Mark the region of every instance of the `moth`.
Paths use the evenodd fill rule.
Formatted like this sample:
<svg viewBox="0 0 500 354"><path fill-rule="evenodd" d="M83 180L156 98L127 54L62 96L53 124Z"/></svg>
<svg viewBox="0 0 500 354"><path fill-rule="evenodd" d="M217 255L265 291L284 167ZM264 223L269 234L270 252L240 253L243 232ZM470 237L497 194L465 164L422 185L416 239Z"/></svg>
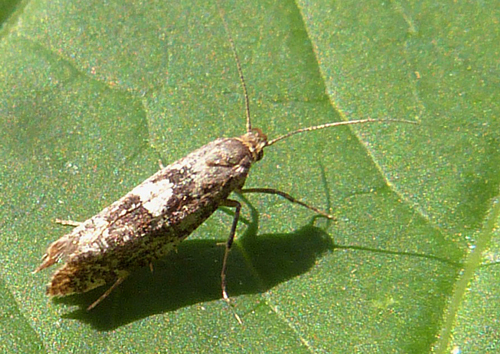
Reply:
<svg viewBox="0 0 500 354"><path fill-rule="evenodd" d="M92 309L111 293L135 268L149 266L156 260L163 257L188 236L221 206L232 207L235 212L224 255L221 273L222 297L229 300L226 288L226 276L227 260L235 235L242 204L230 197L233 192L246 193L263 193L276 194L328 218L333 219L331 215L296 199L287 193L269 188L243 188L252 165L263 158L264 149L295 134L336 126L380 122L396 122L415 123L410 121L365 119L352 121L335 122L299 129L271 140L259 129L252 127L248 95L239 59L225 19L221 13L222 21L228 35L242 85L245 100L246 122L246 132L238 137L218 139L203 146L160 170L96 215L81 223L65 222L76 227L51 244L44 255L41 265L36 268L35 273L63 260L62 265L54 273L47 287L47 294L51 296L62 296L86 292L106 284L113 284L107 291L87 308Z"/></svg>

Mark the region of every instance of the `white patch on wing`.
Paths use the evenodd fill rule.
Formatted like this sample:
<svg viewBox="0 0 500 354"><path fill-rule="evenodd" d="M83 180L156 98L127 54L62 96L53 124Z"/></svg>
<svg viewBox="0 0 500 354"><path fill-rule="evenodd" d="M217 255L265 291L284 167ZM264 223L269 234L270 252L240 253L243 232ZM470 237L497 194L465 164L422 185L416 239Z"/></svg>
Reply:
<svg viewBox="0 0 500 354"><path fill-rule="evenodd" d="M152 216L156 217L161 215L170 198L172 197L173 193L173 185L168 179L164 179L154 183L147 181L133 189L130 193L139 196L143 206Z"/></svg>

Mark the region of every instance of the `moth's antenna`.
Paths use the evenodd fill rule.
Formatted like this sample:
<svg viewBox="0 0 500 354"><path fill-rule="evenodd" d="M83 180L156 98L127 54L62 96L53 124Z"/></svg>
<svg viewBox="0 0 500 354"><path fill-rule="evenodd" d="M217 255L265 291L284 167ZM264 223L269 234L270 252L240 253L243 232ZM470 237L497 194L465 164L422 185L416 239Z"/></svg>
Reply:
<svg viewBox="0 0 500 354"><path fill-rule="evenodd" d="M337 122L328 123L316 126L307 127L290 132L284 135L277 138L271 140L266 143L266 146L270 146L277 142L285 139L293 135L309 131L317 130L344 125L350 125L375 122L379 123L388 122L398 122L402 123L419 124L414 121L391 119L376 119L368 118L366 119Z"/></svg>
<svg viewBox="0 0 500 354"><path fill-rule="evenodd" d="M245 101L246 125L247 133L251 132L252 127L251 126L251 120L250 111L249 98L247 89L244 78L243 71L241 65L231 33L230 33L228 24L225 19L225 14L220 3L220 0L216 1L220 16L226 32L230 43L234 58L236 62L237 68L242 86Z"/></svg>

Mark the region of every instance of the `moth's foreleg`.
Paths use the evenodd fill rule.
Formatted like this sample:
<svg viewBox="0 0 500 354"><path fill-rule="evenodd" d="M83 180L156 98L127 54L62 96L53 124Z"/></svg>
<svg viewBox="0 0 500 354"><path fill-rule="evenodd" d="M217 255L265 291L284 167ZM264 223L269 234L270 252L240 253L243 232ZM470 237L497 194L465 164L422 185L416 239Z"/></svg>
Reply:
<svg viewBox="0 0 500 354"><path fill-rule="evenodd" d="M322 216L335 221L337 219L332 215L328 214L325 212L315 207L309 205L295 198L289 194L275 189L269 188L246 188L239 191L241 193L256 193L273 194L278 195L284 198L293 203L300 205L309 209Z"/></svg>

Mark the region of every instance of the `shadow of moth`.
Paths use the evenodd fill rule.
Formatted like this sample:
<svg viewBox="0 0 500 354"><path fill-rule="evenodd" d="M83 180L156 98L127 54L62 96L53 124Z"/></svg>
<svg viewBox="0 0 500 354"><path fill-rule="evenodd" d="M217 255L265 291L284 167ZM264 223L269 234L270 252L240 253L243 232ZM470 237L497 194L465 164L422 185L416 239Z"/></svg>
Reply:
<svg viewBox="0 0 500 354"><path fill-rule="evenodd" d="M296 130L270 141L264 133L251 125L248 95L236 49L221 9L220 13L235 58L244 93L246 113L246 133L238 137L215 140L192 152L183 158L163 168L96 215L81 223L65 222L76 227L49 246L36 272L51 266L60 260L64 260L62 266L55 271L47 287L47 294L51 296L64 296L76 293L82 293L107 284L113 284L105 293L89 306L88 310L94 308L120 284L134 268L147 266L168 253L207 219L220 206L235 207L235 212L225 251L221 273L222 295L224 299L229 300L226 290L226 275L227 259L235 234L241 207L239 202L229 198L232 192L247 193L265 193L276 194L326 217L333 219L330 215L300 201L286 193L270 188L243 189L245 182L252 164L262 159L264 149L295 134L336 126L378 122L396 122L415 123L410 121L365 119L352 121L335 122Z"/></svg>

